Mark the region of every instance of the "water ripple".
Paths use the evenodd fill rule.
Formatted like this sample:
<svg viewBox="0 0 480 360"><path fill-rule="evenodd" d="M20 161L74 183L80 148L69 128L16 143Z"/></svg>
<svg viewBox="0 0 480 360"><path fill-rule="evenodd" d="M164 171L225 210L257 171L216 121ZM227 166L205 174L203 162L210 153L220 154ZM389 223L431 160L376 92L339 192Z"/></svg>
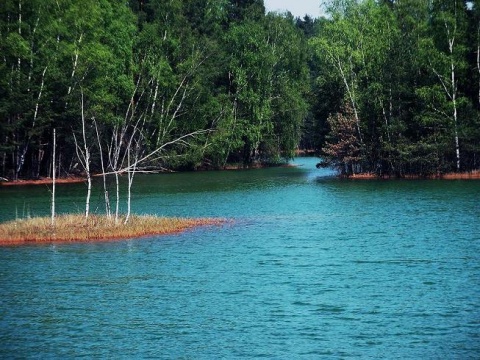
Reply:
<svg viewBox="0 0 480 360"><path fill-rule="evenodd" d="M402 359L435 358L479 359L480 355L480 220L479 216L480 188L476 182L424 182L420 181L354 182L325 177L317 180L317 169L307 161L304 167L245 172L176 174L140 178L134 200L134 211L179 216L220 216L234 219L233 224L217 229L204 229L178 235L100 244L70 244L0 248L0 358L173 358L196 359L231 358L375 358ZM16 213L6 204L23 202L26 196L9 189L2 197L1 214ZM61 198L62 203L81 202L82 186ZM40 194L32 194L39 198L37 212L42 202ZM48 193L43 201L48 205Z"/></svg>

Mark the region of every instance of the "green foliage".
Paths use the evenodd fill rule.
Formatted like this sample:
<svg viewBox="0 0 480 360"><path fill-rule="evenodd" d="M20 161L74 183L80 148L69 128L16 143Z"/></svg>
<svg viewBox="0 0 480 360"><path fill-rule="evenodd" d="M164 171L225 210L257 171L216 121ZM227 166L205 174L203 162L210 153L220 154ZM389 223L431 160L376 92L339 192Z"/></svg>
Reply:
<svg viewBox="0 0 480 360"><path fill-rule="evenodd" d="M368 0L332 0L326 3L330 17L294 19L292 15L266 14L263 0L236 1L232 0L154 0L123 2L116 0L6 0L0 3L0 138L1 176L11 178L48 176L51 170L52 132L56 129L61 174L72 173L78 170L73 134L82 134L82 114L86 124L87 142L92 153L92 172L101 171L99 161L102 155L110 172L125 169L129 148L138 157L154 153L141 163L144 169L224 167L230 162L250 165L255 162L274 163L293 157L299 145L323 152L328 162L348 172L365 171L403 176L409 173L431 173L479 168L480 73L476 55L480 46L479 13L476 1L467 6L465 1L427 0L380 1Z"/></svg>
<svg viewBox="0 0 480 360"><path fill-rule="evenodd" d="M263 1L200 0L168 1L155 0L122 2L115 0L86 1L70 0L5 0L0 6L0 49L3 55L0 67L0 137L3 165L0 176L13 178L47 176L51 173L52 131L56 129L61 174L78 172L74 135L78 138L82 135L84 118L87 144L92 154L91 172L101 171L99 160L102 154L108 171L117 171L125 167L128 151L135 149L137 157L154 152L142 166L149 168L176 167L180 168L223 167L230 161L248 163L256 161L272 162L284 157L291 157L298 143L307 105L303 97L308 88L307 49L301 32L296 29L292 19L276 15L266 15ZM176 141L186 134L193 134L186 140Z"/></svg>
<svg viewBox="0 0 480 360"><path fill-rule="evenodd" d="M476 133L472 124L478 123L478 105L479 82L473 85L471 79L479 76L471 71L479 67L475 60L480 36L472 36L468 29L474 29L476 4L468 7L464 1L422 0L385 1L331 0L327 6L330 16L319 24L316 36L311 38L310 44L315 52L315 65L317 80L314 88L319 102L313 104L313 109L319 109L318 129L321 133L319 147L331 157L327 160L332 161L331 140L334 133L328 115L340 108L339 95L357 112L358 139L363 145L362 170L383 175L429 174L455 170L469 170L479 166L474 160L478 155ZM332 104L328 110L322 110L322 103ZM342 94L332 93L332 89L343 89ZM338 151L337 163L342 163L342 157Z"/></svg>

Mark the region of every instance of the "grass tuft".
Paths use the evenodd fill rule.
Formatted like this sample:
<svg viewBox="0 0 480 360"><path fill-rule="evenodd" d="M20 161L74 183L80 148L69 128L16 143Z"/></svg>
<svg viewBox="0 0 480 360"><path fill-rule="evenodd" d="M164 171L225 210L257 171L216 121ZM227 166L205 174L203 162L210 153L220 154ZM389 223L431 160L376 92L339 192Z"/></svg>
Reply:
<svg viewBox="0 0 480 360"><path fill-rule="evenodd" d="M160 235L178 233L198 226L219 225L225 222L225 220L209 218L171 218L146 215L137 215L131 216L127 224L123 224L125 218L120 218L117 222L112 218L99 215L91 215L87 218L80 214L59 215L55 222L55 226L51 226L51 217L39 217L14 220L0 224L0 245L11 245L29 243L67 242L72 241L89 241L108 240L143 237L149 235Z"/></svg>

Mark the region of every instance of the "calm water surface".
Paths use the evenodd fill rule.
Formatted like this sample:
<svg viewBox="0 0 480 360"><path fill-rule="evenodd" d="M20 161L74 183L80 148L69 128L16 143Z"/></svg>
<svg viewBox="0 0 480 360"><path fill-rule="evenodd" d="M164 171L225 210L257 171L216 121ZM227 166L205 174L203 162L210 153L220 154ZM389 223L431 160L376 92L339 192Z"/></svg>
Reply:
<svg viewBox="0 0 480 360"><path fill-rule="evenodd" d="M234 223L218 228L204 228L179 235L102 243L44 245L0 248L0 358L149 358L202 359L225 358L299 358L480 359L480 181L344 181L333 178L328 171L315 169L316 159L296 159L298 167L226 172L209 172L140 176L135 179L133 210L138 213L183 216L213 216L233 218ZM0 219L49 214L48 187L0 188ZM81 211L85 186L80 184L57 187L59 211ZM94 193L94 208L102 209L101 194Z"/></svg>

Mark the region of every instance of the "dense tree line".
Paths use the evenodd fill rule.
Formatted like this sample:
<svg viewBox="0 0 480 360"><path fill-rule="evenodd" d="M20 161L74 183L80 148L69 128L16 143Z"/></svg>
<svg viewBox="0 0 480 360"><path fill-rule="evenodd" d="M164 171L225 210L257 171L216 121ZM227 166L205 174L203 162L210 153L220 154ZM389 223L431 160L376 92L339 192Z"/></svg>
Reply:
<svg viewBox="0 0 480 360"><path fill-rule="evenodd" d="M455 0L334 0L329 3L330 18L321 20L310 43L315 54L314 66L316 79L314 86L316 97L313 110L317 119L316 130L324 157L323 165L336 166L342 173L371 172L381 175L403 176L407 174L425 175L479 168L480 142L480 76L480 15L477 1Z"/></svg>
<svg viewBox="0 0 480 360"><path fill-rule="evenodd" d="M342 173L371 172L400 176L475 169L479 167L480 141L480 16L477 1L444 0L329 0L326 18L295 18L290 14L265 13L264 0L54 0L5 0L0 3L0 177L11 179L50 176L52 172L53 134L55 129L58 156L55 160L57 174L128 173L131 181L135 172L171 168L221 168L230 163L276 163L293 156L298 147L314 149L322 156L324 166L336 166Z"/></svg>
<svg viewBox="0 0 480 360"><path fill-rule="evenodd" d="M58 157L55 162L60 174L94 172L114 173L171 167L184 168L211 167L220 168L229 163L277 162L292 156L301 135L301 126L308 107L304 96L307 90L308 78L306 41L301 31L294 26L292 18L265 13L263 1L197 0L133 0L129 2L116 0L5 0L0 3L0 83L0 176L11 179L50 176L52 169L52 129L56 129Z"/></svg>

